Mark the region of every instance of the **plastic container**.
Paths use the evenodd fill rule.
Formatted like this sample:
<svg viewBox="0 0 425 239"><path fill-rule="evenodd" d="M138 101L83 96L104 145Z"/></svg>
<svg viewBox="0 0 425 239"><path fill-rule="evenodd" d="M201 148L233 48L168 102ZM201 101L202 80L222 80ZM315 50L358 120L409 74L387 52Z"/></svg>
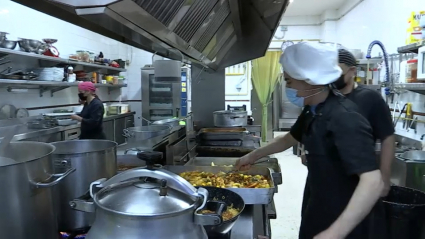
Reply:
<svg viewBox="0 0 425 239"><path fill-rule="evenodd" d="M425 238L425 193L420 191L408 188L396 186L392 186L389 195L383 200L386 211L387 223L387 227L389 230L390 235L389 239L420 239Z"/></svg>
<svg viewBox="0 0 425 239"><path fill-rule="evenodd" d="M412 59L407 61L406 70L406 82L409 83L417 82L417 72L418 60L416 59Z"/></svg>
<svg viewBox="0 0 425 239"><path fill-rule="evenodd" d="M400 68L399 68L400 70L399 83L407 83L406 79L407 65L407 60L400 62Z"/></svg>

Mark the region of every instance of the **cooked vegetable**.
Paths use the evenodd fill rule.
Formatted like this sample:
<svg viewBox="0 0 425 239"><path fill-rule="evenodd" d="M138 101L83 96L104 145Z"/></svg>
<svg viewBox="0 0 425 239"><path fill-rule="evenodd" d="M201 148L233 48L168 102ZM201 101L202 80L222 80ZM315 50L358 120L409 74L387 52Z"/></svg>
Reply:
<svg viewBox="0 0 425 239"><path fill-rule="evenodd" d="M211 186L221 188L270 188L270 184L266 177L259 175L249 175L238 173L228 173L220 172L216 174L207 172L193 171L180 173L180 176L185 179L194 186Z"/></svg>

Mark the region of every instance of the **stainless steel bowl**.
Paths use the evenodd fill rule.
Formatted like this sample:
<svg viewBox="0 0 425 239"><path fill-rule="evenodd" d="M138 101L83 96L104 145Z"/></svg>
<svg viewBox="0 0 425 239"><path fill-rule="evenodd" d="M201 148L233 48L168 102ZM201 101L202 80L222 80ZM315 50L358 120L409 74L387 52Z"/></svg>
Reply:
<svg viewBox="0 0 425 239"><path fill-rule="evenodd" d="M2 48L13 49L11 50L15 49L16 46L18 42L16 41L9 40L5 39L6 40L0 41L0 47Z"/></svg>
<svg viewBox="0 0 425 239"><path fill-rule="evenodd" d="M20 39L18 42L20 49L26 52L39 53L40 48L42 48L44 47L44 43L38 40L20 38Z"/></svg>

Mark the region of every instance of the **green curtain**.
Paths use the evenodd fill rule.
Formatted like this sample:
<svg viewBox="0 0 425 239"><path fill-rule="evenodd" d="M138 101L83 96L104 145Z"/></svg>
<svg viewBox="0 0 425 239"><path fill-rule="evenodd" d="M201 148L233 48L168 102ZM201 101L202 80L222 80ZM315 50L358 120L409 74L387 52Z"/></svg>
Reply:
<svg viewBox="0 0 425 239"><path fill-rule="evenodd" d="M267 112L268 106L271 102L272 98L272 94L280 80L281 67L279 61L282 51L268 51L264 57L259 58L252 61L252 82L256 90L259 100L262 105L262 141L266 143L267 137Z"/></svg>

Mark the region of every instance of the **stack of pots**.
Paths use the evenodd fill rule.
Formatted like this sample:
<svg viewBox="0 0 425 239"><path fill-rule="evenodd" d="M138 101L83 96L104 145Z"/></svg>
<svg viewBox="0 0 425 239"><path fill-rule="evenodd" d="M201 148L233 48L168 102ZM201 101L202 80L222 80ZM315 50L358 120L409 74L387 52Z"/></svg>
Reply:
<svg viewBox="0 0 425 239"><path fill-rule="evenodd" d="M60 174L55 173L53 165L52 153L55 151L55 147L49 144L38 142L12 142L2 154L2 157L12 159L7 161L13 163L0 165L0 190L2 194L0 198L0 228L1 238L25 239L29 238L42 239L58 239L58 234L57 223L53 204L52 187L76 170L72 168L67 168ZM14 164L12 160L16 161Z"/></svg>
<svg viewBox="0 0 425 239"><path fill-rule="evenodd" d="M57 210L58 226L60 231L69 232L73 232L86 231L92 224L94 220L93 214L83 212L74 210L69 206L69 201L85 195L91 183L100 178L109 178L114 176L117 171L117 155L116 151L117 143L112 141L102 140L73 140L69 141L63 141L52 143L56 148L53 157L56 171L60 172L70 167L75 168L76 172L68 177L60 184L54 187L54 193Z"/></svg>

